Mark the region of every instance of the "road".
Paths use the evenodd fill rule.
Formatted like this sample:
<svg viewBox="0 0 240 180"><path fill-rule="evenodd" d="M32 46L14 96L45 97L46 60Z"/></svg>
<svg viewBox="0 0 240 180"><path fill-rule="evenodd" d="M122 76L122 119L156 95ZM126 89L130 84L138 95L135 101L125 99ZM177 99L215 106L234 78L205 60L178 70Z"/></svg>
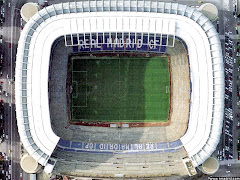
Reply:
<svg viewBox="0 0 240 180"><path fill-rule="evenodd" d="M19 162L20 160L20 151L21 153L20 144L20 139L18 133L16 121L15 109L14 88L14 83L12 83L12 79L14 75L15 64L17 44L20 33L20 18L19 11L14 8L19 8L19 1L6 1L5 6L4 4L5 10L5 22L3 25L2 33L3 35L3 49L4 61L2 81L3 81L3 90L10 94L6 97L3 93L1 99L5 102L4 109L5 129L5 133L8 137L8 139L5 139L4 147L1 147L8 157L8 161L12 168L11 179L20 179L20 172L21 170Z"/></svg>
<svg viewBox="0 0 240 180"><path fill-rule="evenodd" d="M4 91L9 92L9 97L2 95L1 99L5 102L4 109L5 128L5 132L8 136L8 140L5 140L0 146L0 151L5 152L12 164L12 170L11 179L15 180L19 179L21 169L19 163L20 153L21 155L20 141L17 129L15 112L14 83L9 85L9 80L11 80L14 75L15 63L16 56L17 44L20 34L20 20L19 9L21 8L22 4L28 2L24 0L6 0L5 6L5 15L6 19L3 25L2 33L4 38L3 51L4 49L4 62L3 75L1 79L4 83L3 82L3 87ZM236 21L232 14L233 6L232 7L233 1L231 0L209 0L204 2L209 2L215 4L219 9L219 13L220 35L224 35L224 32L229 30L235 34L234 24L236 24ZM226 175L226 171L230 170L235 175L239 176L240 175L235 169L239 168L239 164L235 164L231 166L226 166L224 165L220 167L220 171L216 173L216 176L220 176ZM237 120L234 116L233 123L233 132L234 136L233 141L234 146L233 149L234 153L233 156L236 161L237 157L237 139L239 132L235 127ZM236 91L237 78L238 74L236 65L234 65L233 92L233 104L236 105L237 100ZM175 2L189 5L190 6L201 6L196 0L174 0L171 2ZM224 148L225 140L223 137L221 140L217 150ZM50 4L56 3L63 2L63 0L49 0ZM233 115L238 111L237 107L233 105ZM38 2L42 4L44 0L34 0L31 2ZM23 177L24 180L28 179L27 173L26 175L24 172ZM169 0L161 0L164 1L169 2ZM231 175L231 173L228 173L227 176ZM220 41L224 42L224 38ZM10 153L7 151L10 149ZM237 43L234 41L235 45ZM214 153L217 154L217 151ZM7 75L9 76L7 79ZM76 0L69 0L74 1Z"/></svg>
<svg viewBox="0 0 240 180"><path fill-rule="evenodd" d="M233 47L237 47L236 46L237 40L235 39L236 29L235 31L236 22L236 18L234 18L233 13L233 8L234 10L233 3L236 1L232 0L228 0L230 1L225 1L221 3L226 5L221 7L223 9L219 11L220 37L222 45L223 51L223 55L225 55L225 38L224 33L229 31L232 32L230 36L233 40ZM240 131L236 128L237 126L238 118L234 115L239 112L238 111L237 103L238 99L237 94L237 77L239 76L239 72L237 71L237 67L238 67L237 63L234 63L233 68L233 87L232 96L233 122L232 129L233 139L232 137L233 143L233 159L237 160L238 156L237 151L237 143L239 132ZM226 126L225 125L225 121L224 119L223 128L223 133L219 144L215 153L216 156L218 150L223 150L223 148L226 148L225 145L226 140L224 134ZM236 57L236 53L233 48L233 59L237 59Z"/></svg>

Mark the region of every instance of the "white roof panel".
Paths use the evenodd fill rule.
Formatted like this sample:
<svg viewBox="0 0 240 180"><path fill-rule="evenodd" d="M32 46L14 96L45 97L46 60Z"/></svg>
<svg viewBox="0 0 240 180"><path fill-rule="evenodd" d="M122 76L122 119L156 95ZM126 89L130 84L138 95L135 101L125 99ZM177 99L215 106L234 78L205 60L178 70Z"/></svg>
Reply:
<svg viewBox="0 0 240 180"><path fill-rule="evenodd" d="M220 42L218 34L209 20L202 14L195 9L182 5L167 3L157 2L157 7L152 6L153 12L158 7L158 11L165 11L165 13L155 13L131 12L131 9L136 11L136 5L135 1L124 1L124 3L112 0L113 1L104 1L104 9L108 12L85 12L91 10L93 11L102 7L102 1L90 1L70 3L71 12L63 11L62 7L68 10L69 4L67 3L47 7L48 11L44 9L33 17L26 25L19 40L16 67L16 85L15 89L16 99L16 107L19 129L19 133L24 145L29 153L43 165L48 161L38 154L41 150L46 158L50 158L46 154L51 155L59 139L51 129L48 101L48 70L50 54L50 50L53 42L59 37L66 34L77 33L102 32L133 32L158 33L175 35L183 40L186 44L188 48L190 67L190 71L192 86L192 92L190 108L189 127L186 133L181 139L186 151L193 161L195 166L201 164L213 151L212 147L216 147L221 132L222 124L223 107L224 103L222 99L224 92L224 72ZM21 83L27 78L28 88L28 95L27 102L29 106L28 112L30 131L28 131L32 136L35 143L31 145L25 137L26 126L22 126L23 121L22 98ZM21 69L24 59L23 55L28 53L28 62L32 66L28 66L27 77L21 77L22 75ZM59 13L68 13L59 15L50 18L44 21L41 16L48 17L44 15L55 10ZM219 84L217 92L213 98L213 77L215 84ZM124 9L128 12L113 12L109 7L111 3L113 9ZM31 38L26 36L31 28L36 29ZM145 1L145 10L151 11L150 6L150 1ZM29 51L24 51L25 41L30 43ZM138 7L141 9L140 5L143 1L139 1ZM177 10L178 15L168 13L172 12L176 13ZM41 23L39 27L34 22ZM212 113L215 119L212 122ZM75 13L80 11L84 11L84 13ZM214 102L217 103L212 109ZM207 142L211 143L209 147ZM187 17L181 15L189 15ZM209 141L210 135L212 139Z"/></svg>

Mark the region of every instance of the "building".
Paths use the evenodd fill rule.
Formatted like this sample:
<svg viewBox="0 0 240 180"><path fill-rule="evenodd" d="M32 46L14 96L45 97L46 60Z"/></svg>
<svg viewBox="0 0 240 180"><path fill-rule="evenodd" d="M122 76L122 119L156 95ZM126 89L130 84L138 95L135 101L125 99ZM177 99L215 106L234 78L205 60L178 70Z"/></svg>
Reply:
<svg viewBox="0 0 240 180"><path fill-rule="evenodd" d="M217 32L211 22L202 13L195 9L187 6L175 3L167 3L156 1L118 1L114 0L106 1L90 1L92 0L51 5L43 9L30 19L23 30L19 41L16 65L16 85L15 89L16 99L16 108L18 128L21 140L28 153L41 165L48 167L51 156L57 146L62 148L62 150L71 149L71 143L61 140L53 131L51 125L49 109L48 88L48 77L49 61L51 54L51 47L54 41L61 36L65 37L67 46L78 45L78 46L89 45L86 37L81 41L74 41L74 36L78 34L107 34L107 32L118 32L139 33L143 39L143 34L153 34L155 39L147 42L148 46L155 45L164 46L168 46L168 44L162 44L163 41L156 41L157 33L173 40L172 46L174 47L175 37L179 38L184 41L187 47L189 60L191 85L192 89L191 96L188 128L185 134L168 148L166 152L177 151L178 148L184 148L188 155L188 159L182 162L187 162L186 169L194 168L200 165L212 155L219 141L222 127L224 107L224 71L221 46ZM131 149L122 151L120 148L121 144L116 144L116 152L126 154L147 152L151 153L159 151L165 152L163 147L153 143L152 148L144 148L140 149L139 147L146 147L146 144L138 145L138 150ZM101 151L97 148L91 148L88 143L87 147L82 143L76 150L92 153L114 153L114 143L112 149ZM93 47L97 46L96 39L92 38ZM92 147L100 147L100 143L93 143ZM113 176L117 174L120 170L113 171ZM67 38L73 39L68 43ZM190 176L191 171L187 170ZM127 177L129 175L122 173Z"/></svg>

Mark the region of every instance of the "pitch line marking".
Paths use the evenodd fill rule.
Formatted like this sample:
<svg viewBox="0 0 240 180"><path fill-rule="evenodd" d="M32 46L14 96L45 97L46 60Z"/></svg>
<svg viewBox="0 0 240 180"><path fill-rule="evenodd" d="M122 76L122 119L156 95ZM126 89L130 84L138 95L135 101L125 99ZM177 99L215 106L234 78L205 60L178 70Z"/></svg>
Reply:
<svg viewBox="0 0 240 180"><path fill-rule="evenodd" d="M78 72L83 72L87 73L87 71L71 71L73 72L80 73Z"/></svg>
<svg viewBox="0 0 240 180"><path fill-rule="evenodd" d="M169 93L169 86L166 86L166 93Z"/></svg>
<svg viewBox="0 0 240 180"><path fill-rule="evenodd" d="M85 87L86 85L85 94L85 99L86 101L85 106L73 106L73 105L72 103L72 107L87 107L87 71L72 71L72 74L77 73L85 73L86 74ZM76 89L76 97L75 98L79 97L78 96L78 93ZM78 84L78 82L77 81L73 81L72 79L72 83L76 82L77 86Z"/></svg>
<svg viewBox="0 0 240 180"><path fill-rule="evenodd" d="M75 88L78 89L78 82L76 81L72 81L72 86L75 82L76 86ZM74 97L72 94L72 98L76 99L78 96L77 90ZM73 89L73 86L72 87Z"/></svg>

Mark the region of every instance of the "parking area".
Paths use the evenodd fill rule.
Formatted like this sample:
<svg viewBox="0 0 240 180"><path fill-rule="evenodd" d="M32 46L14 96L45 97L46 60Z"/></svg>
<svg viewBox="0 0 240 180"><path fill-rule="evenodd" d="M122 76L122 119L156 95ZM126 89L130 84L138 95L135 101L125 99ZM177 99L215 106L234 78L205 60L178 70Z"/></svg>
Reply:
<svg viewBox="0 0 240 180"><path fill-rule="evenodd" d="M225 62L224 64L225 68L225 107L224 116L223 139L225 140L223 149L218 151L218 159L220 160L229 159L233 159L233 99L232 101L233 95L233 69L234 63L237 60L233 58L233 40L231 37L232 33L233 32L229 31L225 33L225 54L224 58Z"/></svg>

